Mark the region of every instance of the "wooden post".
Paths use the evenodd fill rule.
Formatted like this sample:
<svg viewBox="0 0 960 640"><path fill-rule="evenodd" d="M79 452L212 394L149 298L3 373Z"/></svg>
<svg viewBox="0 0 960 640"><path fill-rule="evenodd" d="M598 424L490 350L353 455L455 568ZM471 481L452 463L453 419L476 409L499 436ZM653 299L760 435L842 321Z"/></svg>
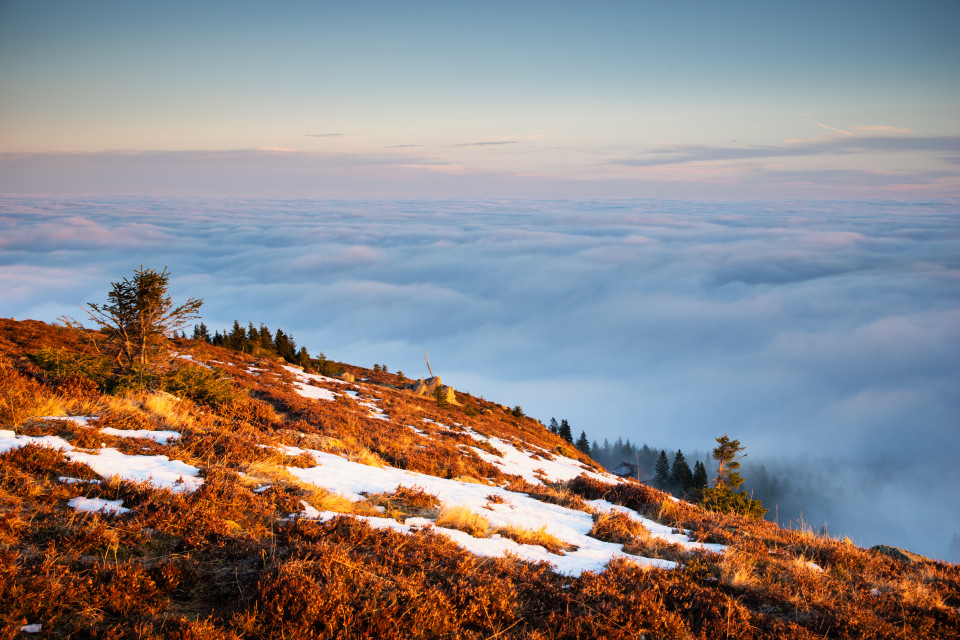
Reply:
<svg viewBox="0 0 960 640"><path fill-rule="evenodd" d="M425 358L429 373L431 378L434 377L434 376L431 369L428 356L428 353L425 349Z"/></svg>

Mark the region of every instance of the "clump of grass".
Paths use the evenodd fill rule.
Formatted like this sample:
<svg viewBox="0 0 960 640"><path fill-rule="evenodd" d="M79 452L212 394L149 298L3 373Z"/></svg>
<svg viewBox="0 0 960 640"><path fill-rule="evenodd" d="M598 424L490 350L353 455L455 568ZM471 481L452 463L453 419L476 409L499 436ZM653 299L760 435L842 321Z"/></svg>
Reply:
<svg viewBox="0 0 960 640"><path fill-rule="evenodd" d="M443 505L436 518L435 526L459 530L469 534L474 537L489 537L491 530L491 525L487 519L462 505Z"/></svg>
<svg viewBox="0 0 960 640"><path fill-rule="evenodd" d="M728 549L721 561L717 566L720 580L725 584L735 588L745 589L757 587L759 583L756 573L756 562L751 554L742 553L734 549Z"/></svg>
<svg viewBox="0 0 960 640"><path fill-rule="evenodd" d="M408 517L437 518L440 512L440 502L437 497L424 491L418 487L408 487L402 486L392 493L381 493L372 495L367 498L366 503L375 508L379 507L384 511L380 514L402 522Z"/></svg>
<svg viewBox="0 0 960 640"><path fill-rule="evenodd" d="M607 542L622 544L631 542L635 536L650 534L641 523L621 511L608 511L594 516L594 524L588 535Z"/></svg>
<svg viewBox="0 0 960 640"><path fill-rule="evenodd" d="M521 527L510 527L501 527L496 530L497 534L521 544L536 545L542 546L550 552L555 554L562 555L568 551L575 551L577 547L567 543L547 531L545 525L537 530Z"/></svg>

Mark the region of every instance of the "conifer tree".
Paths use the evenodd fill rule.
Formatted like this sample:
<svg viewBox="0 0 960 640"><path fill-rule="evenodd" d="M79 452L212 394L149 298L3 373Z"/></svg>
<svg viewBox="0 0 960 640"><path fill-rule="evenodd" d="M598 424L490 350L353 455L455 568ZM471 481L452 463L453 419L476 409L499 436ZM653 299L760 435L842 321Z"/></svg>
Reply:
<svg viewBox="0 0 960 640"><path fill-rule="evenodd" d="M732 440L725 434L717 439L718 446L713 450L712 455L717 462L717 474L714 480L714 486L703 490L703 506L715 511L736 513L752 517L762 518L766 511L759 500L752 499L739 490L744 482L739 472L740 465L739 460L746 456L740 453L745 449L738 440Z"/></svg>
<svg viewBox="0 0 960 640"><path fill-rule="evenodd" d="M246 343L246 333L237 320L234 320L233 326L230 334L225 337L225 347L238 351L243 351Z"/></svg>
<svg viewBox="0 0 960 640"><path fill-rule="evenodd" d="M655 482L658 487L662 489L667 489L670 484L670 469L669 462L665 450L661 450L660 454L657 461L655 471Z"/></svg>
<svg viewBox="0 0 960 640"><path fill-rule="evenodd" d="M718 446L713 450L712 455L717 462L717 473L714 479L714 488L725 488L733 492L738 491L744 482L739 472L740 466L739 460L747 456L739 453L745 449L738 440L732 440L725 434L717 438Z"/></svg>
<svg viewBox="0 0 960 640"><path fill-rule="evenodd" d="M305 347L301 347L297 354L297 364L303 368L304 370L308 370L312 368L312 364L307 350Z"/></svg>
<svg viewBox="0 0 960 640"><path fill-rule="evenodd" d="M201 340L208 343L212 343L212 339L206 326L202 321L199 325L194 324L194 330L192 338L195 340Z"/></svg>
<svg viewBox="0 0 960 640"><path fill-rule="evenodd" d="M259 345L262 351L270 352L274 350L273 342L270 331L267 326L261 323L258 332L258 339Z"/></svg>
<svg viewBox="0 0 960 640"><path fill-rule="evenodd" d="M559 429L559 425L555 417L551 417L548 430L555 434L559 434L560 430Z"/></svg>
<svg viewBox="0 0 960 640"><path fill-rule="evenodd" d="M577 440L575 445L579 450L588 455L590 455L591 450L585 431L581 431L579 438Z"/></svg>
<svg viewBox="0 0 960 640"><path fill-rule="evenodd" d="M132 278L113 283L106 304L88 303L87 316L98 325L104 336L121 373L125 375L133 374L141 385L151 372L155 359L168 339L184 326L197 319L202 300L190 298L183 304L175 307L167 291L170 276L165 268L161 273L141 266L139 270L135 270ZM69 324L80 325L75 321L66 319Z"/></svg>
<svg viewBox="0 0 960 640"><path fill-rule="evenodd" d="M708 476L705 466L701 461L697 460L694 466L691 488L691 495L695 501L700 501L703 496L703 491L708 485Z"/></svg>
<svg viewBox="0 0 960 640"><path fill-rule="evenodd" d="M559 434L563 439L572 444L573 442L573 438L571 428L567 420L562 418L560 425Z"/></svg>
<svg viewBox="0 0 960 640"><path fill-rule="evenodd" d="M674 457L670 478L672 487L675 492L681 495L685 495L689 493L692 487L693 479L693 474L681 450L678 449Z"/></svg>
<svg viewBox="0 0 960 640"><path fill-rule="evenodd" d="M281 330L277 329L274 341L274 348L278 356L292 363L296 363L296 345L294 341Z"/></svg>

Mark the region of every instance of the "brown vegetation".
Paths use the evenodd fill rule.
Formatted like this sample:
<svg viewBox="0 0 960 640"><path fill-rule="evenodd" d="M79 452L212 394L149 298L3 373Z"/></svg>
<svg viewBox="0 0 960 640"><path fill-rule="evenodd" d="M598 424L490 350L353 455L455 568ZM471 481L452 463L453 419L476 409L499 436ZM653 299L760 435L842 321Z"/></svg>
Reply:
<svg viewBox="0 0 960 640"><path fill-rule="evenodd" d="M582 476L569 483L532 485L481 460L467 447L475 442L454 427L458 423L529 449L533 446L588 461L536 422L481 399L458 393L459 408L401 393L395 375L347 367L363 384L318 383L341 395L334 401L304 399L294 391L291 375L275 362L184 340L176 347L230 382L229 397L147 394L106 394L103 386L69 367L69 354L94 357L90 345L73 332L35 322L0 321L0 428L31 435L56 434L82 449L106 443L122 450L158 452L202 468L204 483L195 493L176 493L146 484L103 478L55 450L34 444L0 453L0 638L19 638L21 625L42 623L41 637L110 638L535 638L953 638L960 628L960 566L937 561L907 562L808 531L783 529L769 522L708 512L636 483L607 484ZM548 565L472 556L428 527L409 535L374 529L348 515L320 523L299 517L307 503L315 509L404 519L417 516L474 526L477 535L499 535L561 553L546 531L483 528L482 517L444 515L436 498L413 486L355 502L298 481L286 468L310 464L309 455L287 455L280 445L362 456L364 451L390 465L447 478L467 476L587 511L585 500L603 498L690 534L696 540L730 545L725 554L693 553L651 537L642 525L613 513L597 517L592 535L624 545L625 553L680 561L681 568L669 571L645 568L627 559L611 562L605 571L573 578L557 574ZM183 438L165 445L101 434L100 427L178 430ZM79 496L122 501L129 512L119 517L74 511L66 501ZM341 393L348 388L381 407L392 420L373 419L369 409ZM100 416L95 428L40 417L78 414ZM56 358L29 358L42 349L57 351ZM186 384L208 384L210 379L188 378ZM503 500L491 492L491 505Z"/></svg>

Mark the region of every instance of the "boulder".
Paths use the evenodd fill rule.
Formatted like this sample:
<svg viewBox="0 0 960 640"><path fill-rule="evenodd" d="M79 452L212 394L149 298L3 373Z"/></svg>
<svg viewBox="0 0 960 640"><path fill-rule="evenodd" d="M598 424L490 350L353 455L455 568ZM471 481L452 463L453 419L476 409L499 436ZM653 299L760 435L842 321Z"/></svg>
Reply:
<svg viewBox="0 0 960 640"><path fill-rule="evenodd" d="M929 558L903 549L885 545L875 545L869 549L904 562L908 564L933 562Z"/></svg>
<svg viewBox="0 0 960 640"><path fill-rule="evenodd" d="M442 400L450 404L458 404L456 400L454 389L443 384L439 376L435 376L424 380L417 380L409 384L403 386L404 389L413 393L414 395L422 397L434 397L439 388Z"/></svg>
<svg viewBox="0 0 960 640"><path fill-rule="evenodd" d="M344 372L338 377L342 380L346 382L351 383L355 382L355 377L351 374L347 372Z"/></svg>

